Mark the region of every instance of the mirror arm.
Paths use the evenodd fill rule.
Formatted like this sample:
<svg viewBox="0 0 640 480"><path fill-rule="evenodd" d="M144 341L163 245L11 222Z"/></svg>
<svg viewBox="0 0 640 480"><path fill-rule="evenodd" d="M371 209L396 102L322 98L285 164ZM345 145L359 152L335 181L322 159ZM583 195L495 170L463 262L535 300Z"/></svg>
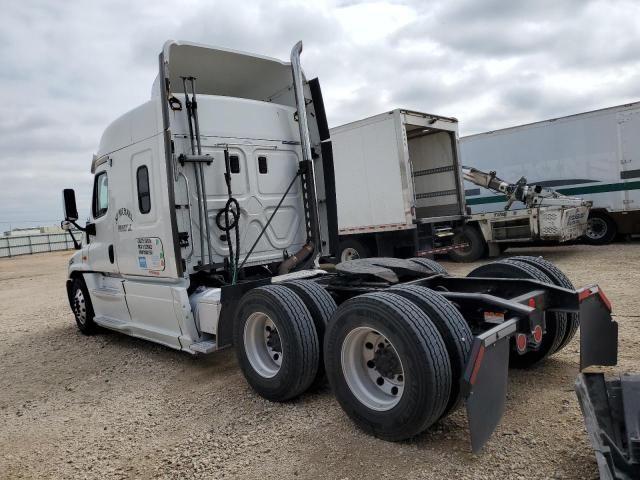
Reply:
<svg viewBox="0 0 640 480"><path fill-rule="evenodd" d="M79 230L83 232L87 231L86 230L86 227L82 227L76 223L76 221L67 219L66 221L67 221L77 228Z"/></svg>
<svg viewBox="0 0 640 480"><path fill-rule="evenodd" d="M81 245L76 239L71 230L69 230L69 233L74 244L74 248L75 250L79 250L81 249Z"/></svg>
<svg viewBox="0 0 640 480"><path fill-rule="evenodd" d="M68 230L65 229L69 234L72 240L74 245L74 249L77 250L81 249L81 244L78 242L70 229ZM65 222L66 222L70 223L75 226L81 230L82 230L74 221L68 220L64 220L66 221L61 221L61 227L62 229Z"/></svg>

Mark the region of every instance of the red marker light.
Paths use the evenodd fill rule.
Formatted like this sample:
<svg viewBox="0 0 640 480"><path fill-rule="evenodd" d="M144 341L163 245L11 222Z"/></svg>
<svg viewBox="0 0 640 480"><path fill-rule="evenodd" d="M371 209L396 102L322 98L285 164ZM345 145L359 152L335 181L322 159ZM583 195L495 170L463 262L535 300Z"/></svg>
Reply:
<svg viewBox="0 0 640 480"><path fill-rule="evenodd" d="M540 325L536 325L534 328L533 332L533 337L535 341L537 344L541 343L543 335L542 327Z"/></svg>
<svg viewBox="0 0 640 480"><path fill-rule="evenodd" d="M536 303L535 298L530 298L528 301L528 306L532 308L536 308Z"/></svg>
<svg viewBox="0 0 640 480"><path fill-rule="evenodd" d="M519 333L521 334L517 334L516 339L516 344L517 348L520 353L524 353L526 349L527 345L527 339L525 334Z"/></svg>

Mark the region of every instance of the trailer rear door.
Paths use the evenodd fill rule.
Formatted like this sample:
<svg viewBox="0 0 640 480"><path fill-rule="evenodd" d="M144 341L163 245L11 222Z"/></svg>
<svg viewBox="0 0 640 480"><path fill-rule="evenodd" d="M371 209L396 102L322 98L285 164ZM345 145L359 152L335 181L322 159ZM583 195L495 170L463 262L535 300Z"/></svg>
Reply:
<svg viewBox="0 0 640 480"><path fill-rule="evenodd" d="M451 118L439 117L413 112L404 112L403 117L408 156L412 174L416 214L418 222L428 222L443 217L458 218L464 215L464 191L462 186L457 141L457 121Z"/></svg>

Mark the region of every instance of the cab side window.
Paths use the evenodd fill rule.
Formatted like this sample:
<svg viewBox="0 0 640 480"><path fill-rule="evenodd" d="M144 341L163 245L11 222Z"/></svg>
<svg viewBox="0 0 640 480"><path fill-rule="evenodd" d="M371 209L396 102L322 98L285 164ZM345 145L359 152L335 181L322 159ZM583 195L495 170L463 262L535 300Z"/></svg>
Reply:
<svg viewBox="0 0 640 480"><path fill-rule="evenodd" d="M142 165L138 168L136 172L137 185L138 197L138 201L139 209L142 214L146 214L150 212L151 208L151 200L149 184L149 177L148 170L147 166Z"/></svg>
<svg viewBox="0 0 640 480"><path fill-rule="evenodd" d="M93 194L92 209L93 217L96 219L106 214L108 209L109 194L108 189L108 181L107 172L100 172L95 178Z"/></svg>

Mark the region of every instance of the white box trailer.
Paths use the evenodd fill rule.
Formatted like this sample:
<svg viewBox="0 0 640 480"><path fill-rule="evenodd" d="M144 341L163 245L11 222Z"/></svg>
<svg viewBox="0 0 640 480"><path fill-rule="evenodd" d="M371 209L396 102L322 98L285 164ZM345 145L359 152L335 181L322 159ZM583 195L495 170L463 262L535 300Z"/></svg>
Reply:
<svg viewBox="0 0 640 480"><path fill-rule="evenodd" d="M594 244L604 244L613 240L616 235L640 233L640 102L608 108L479 134L460 138L460 150L463 164L486 170L497 170L506 178L518 178L523 175L531 182L556 189L560 193L579 197L593 202L585 239ZM474 213L502 211L505 197L469 183L466 187L467 204Z"/></svg>
<svg viewBox="0 0 640 480"><path fill-rule="evenodd" d="M452 118L406 110L398 109L330 129L333 147L340 249L338 255L339 260L377 255L392 256L411 256L418 249L431 247L433 235L437 235L441 226L451 231L451 226L462 223L465 215L464 194L457 148L458 120Z"/></svg>

